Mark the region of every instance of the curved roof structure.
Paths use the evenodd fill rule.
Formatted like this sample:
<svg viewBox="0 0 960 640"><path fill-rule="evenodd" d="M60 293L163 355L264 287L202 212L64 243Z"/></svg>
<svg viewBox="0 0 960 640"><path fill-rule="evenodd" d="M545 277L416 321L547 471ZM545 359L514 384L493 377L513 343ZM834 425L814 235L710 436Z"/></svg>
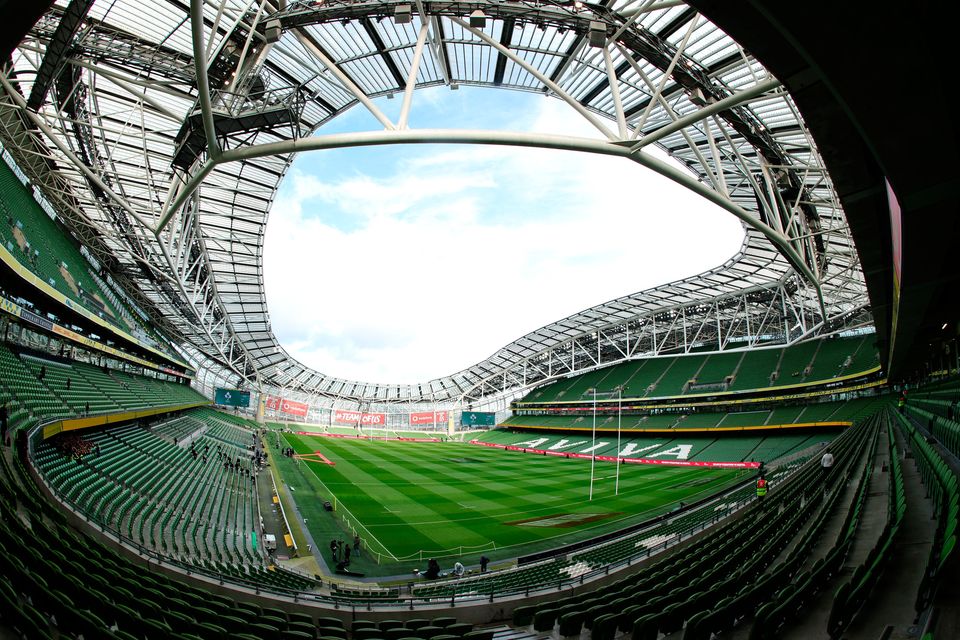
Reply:
<svg viewBox="0 0 960 640"><path fill-rule="evenodd" d="M181 343L186 357L216 380L351 403L448 402L504 393L553 376L648 353L712 342L720 347L747 346L765 336L789 342L816 332L869 323L867 290L843 211L813 139L787 91L750 54L696 10L676 0L429 2L390 0L75 1L54 3L17 47L0 89L0 128L8 151L63 215L69 227L161 328ZM298 152L337 147L427 142L539 146L623 157L683 184L742 220L747 234L740 252L724 265L703 274L600 304L523 336L483 361L456 373L413 384L352 381L310 369L287 354L273 335L263 289L262 258L264 230L278 185ZM417 87L474 85L537 92L565 101L596 128L597 137L460 130L413 130L406 125ZM353 107L371 110L382 130L325 135L324 125ZM399 119L390 120L372 99L393 94L403 101ZM627 185L609 185L622 192L625 216L639 197ZM655 144L677 161L669 164L648 151Z"/></svg>

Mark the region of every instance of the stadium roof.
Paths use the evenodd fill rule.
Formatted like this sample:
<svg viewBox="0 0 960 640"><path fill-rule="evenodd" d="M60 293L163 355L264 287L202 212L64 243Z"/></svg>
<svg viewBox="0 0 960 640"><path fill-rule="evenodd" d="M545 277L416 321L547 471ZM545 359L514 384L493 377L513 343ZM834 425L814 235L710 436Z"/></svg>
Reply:
<svg viewBox="0 0 960 640"><path fill-rule="evenodd" d="M544 358L615 346L623 358L631 355L630 332L654 331L658 313L701 319L683 330L703 339L703 324L717 322L716 342L724 343L720 318L729 325L780 307L775 332L787 340L860 322L870 302L844 212L816 144L784 86L749 53L696 10L677 0L569 2L244 1L54 2L15 50L0 93L0 127L7 147L85 245L198 366L253 385L358 402L446 401L520 386L548 375L531 371ZM277 188L297 152L348 146L428 142L459 142L568 149L624 157L686 185L743 221L747 235L738 255L707 273L603 303L530 333L463 371L414 384L350 381L310 369L288 355L272 333L263 288L262 265L264 229ZM473 85L539 92L565 101L598 129L596 140L551 134L457 130L416 130L405 127L410 94L416 87ZM383 130L324 135L324 125L354 106L372 111ZM399 121L390 121L370 99L394 93L404 100ZM625 215L638 196L626 185L612 185L623 192ZM644 150L652 144L664 149L677 163L666 163Z"/></svg>

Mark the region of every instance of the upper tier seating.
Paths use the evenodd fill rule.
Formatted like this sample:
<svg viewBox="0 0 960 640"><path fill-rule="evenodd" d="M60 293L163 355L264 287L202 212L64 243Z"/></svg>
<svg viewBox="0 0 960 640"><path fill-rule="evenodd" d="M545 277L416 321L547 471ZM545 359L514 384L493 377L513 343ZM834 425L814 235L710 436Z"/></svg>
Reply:
<svg viewBox="0 0 960 640"><path fill-rule="evenodd" d="M8 344L0 343L0 402L8 403L10 429L14 430L28 425L32 421L70 418L157 407L207 403L206 399L188 385L97 367L88 363L41 357L29 354L17 355Z"/></svg>
<svg viewBox="0 0 960 640"><path fill-rule="evenodd" d="M874 337L870 335L848 338L829 337L796 344L788 347L777 347L748 351L707 354L696 354L640 359L594 370L577 376L554 381L532 390L519 403L588 402L592 399L591 389L596 389L598 393L609 394L618 386L623 386L623 398L652 398L724 391L743 391L825 380L866 371L878 365L877 353L873 345Z"/></svg>

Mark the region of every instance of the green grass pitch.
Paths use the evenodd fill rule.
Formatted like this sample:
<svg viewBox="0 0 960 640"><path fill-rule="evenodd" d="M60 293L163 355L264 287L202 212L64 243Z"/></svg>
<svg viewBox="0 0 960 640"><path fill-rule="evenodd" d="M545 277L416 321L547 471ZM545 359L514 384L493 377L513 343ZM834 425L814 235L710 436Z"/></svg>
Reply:
<svg viewBox="0 0 960 640"><path fill-rule="evenodd" d="M400 574L423 564L428 557L461 558L467 563L475 562L482 552L495 561L569 543L623 527L715 491L744 477L744 471L633 465L621 465L619 495L614 495L616 466L612 463L596 462L593 501L588 500L591 461L532 455L458 443L420 443L343 439L285 434L286 441L298 453L322 452L335 466L274 456L282 478L291 489L299 511L325 560L330 537L352 538L342 522L344 518L359 531L368 552L352 568L374 575ZM335 500L337 507L336 517L322 510L322 500Z"/></svg>

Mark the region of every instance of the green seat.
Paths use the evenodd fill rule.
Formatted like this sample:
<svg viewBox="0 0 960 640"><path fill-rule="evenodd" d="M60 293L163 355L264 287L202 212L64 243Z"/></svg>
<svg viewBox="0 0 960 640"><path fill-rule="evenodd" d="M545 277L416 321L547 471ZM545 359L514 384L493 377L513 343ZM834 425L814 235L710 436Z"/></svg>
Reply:
<svg viewBox="0 0 960 640"><path fill-rule="evenodd" d="M347 634L345 630L341 627L337 627L317 626L315 632L316 634L320 636L341 638L346 640Z"/></svg>
<svg viewBox="0 0 960 640"><path fill-rule="evenodd" d="M383 632L379 629L375 627L366 627L353 630L353 636L354 640L374 640L383 638Z"/></svg>
<svg viewBox="0 0 960 640"><path fill-rule="evenodd" d="M305 622L298 620L292 620L287 626L288 631L294 631L302 633L306 633L313 637L317 635L315 624ZM333 629L337 627L329 627Z"/></svg>
<svg viewBox="0 0 960 640"><path fill-rule="evenodd" d="M351 625L351 629L354 634L359 630L364 629L377 629L377 623L373 621L367 620L354 620Z"/></svg>
<svg viewBox="0 0 960 640"><path fill-rule="evenodd" d="M378 626L381 631L386 631L391 629L402 628L404 623L402 621L390 619L391 620L384 620L379 622Z"/></svg>
<svg viewBox="0 0 960 640"><path fill-rule="evenodd" d="M515 608L513 612L513 625L516 627L527 627L531 625L537 608L535 605L523 605Z"/></svg>
<svg viewBox="0 0 960 640"><path fill-rule="evenodd" d="M406 629L402 627L397 627L384 630L382 632L383 637L387 640L399 640L408 636L408 635L412 635L410 630Z"/></svg>
<svg viewBox="0 0 960 640"><path fill-rule="evenodd" d="M539 611L533 616L533 627L535 631L540 632L552 631L557 617L558 610L552 608Z"/></svg>
<svg viewBox="0 0 960 640"><path fill-rule="evenodd" d="M459 623L459 622L448 626L444 629L445 633L457 636L463 636L473 630L473 625L469 623Z"/></svg>
<svg viewBox="0 0 960 640"><path fill-rule="evenodd" d="M431 621L424 619L412 619L406 621L404 626L408 629L415 630L431 625Z"/></svg>
<svg viewBox="0 0 960 640"><path fill-rule="evenodd" d="M318 627L323 627L344 628L344 624L339 618L329 617L320 617L316 619L315 625ZM294 616L301 616L309 618L309 616L305 616L305 614L291 614L290 616L291 622L294 621ZM306 620L312 624L313 624L313 620Z"/></svg>
<svg viewBox="0 0 960 640"><path fill-rule="evenodd" d="M416 635L426 640L429 640L439 635L449 635L445 629L441 627L430 625L432 626L425 626L416 631Z"/></svg>
<svg viewBox="0 0 960 640"><path fill-rule="evenodd" d="M457 618L446 616L436 617L432 619L431 624L434 626L443 627L447 627L457 622Z"/></svg>

